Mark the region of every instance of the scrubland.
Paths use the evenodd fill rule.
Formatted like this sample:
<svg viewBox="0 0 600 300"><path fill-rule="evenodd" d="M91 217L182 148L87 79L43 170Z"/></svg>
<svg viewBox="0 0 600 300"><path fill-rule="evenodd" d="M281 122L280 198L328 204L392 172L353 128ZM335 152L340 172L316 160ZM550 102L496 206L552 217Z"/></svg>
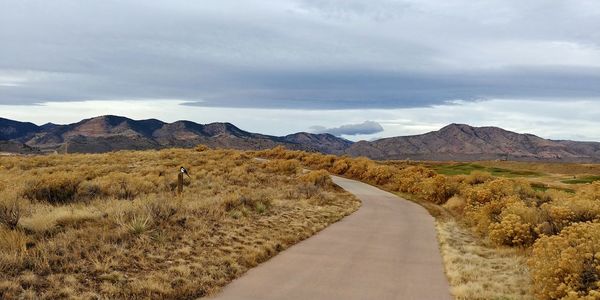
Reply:
<svg viewBox="0 0 600 300"><path fill-rule="evenodd" d="M211 294L250 268L356 210L360 204L354 197L334 186L326 171L303 172L298 161L283 158L260 163L244 152L229 150L207 150L204 146L196 149L129 152L89 155L59 155L24 157L0 157L0 299L192 299ZM186 166L190 171L191 178L185 178L183 194L175 194L179 166Z"/></svg>
<svg viewBox="0 0 600 300"><path fill-rule="evenodd" d="M494 176L488 172L474 170L468 175L443 175L415 162L378 163L364 158L341 157L275 148L257 153L261 158L295 160L308 167L367 182L404 195L424 205L437 219L442 251L454 296L463 299L525 299L533 296L537 299L600 299L600 181L576 185L572 190L550 189L538 189L530 180L516 176ZM560 170L560 165L533 170L538 173L553 168ZM593 171L597 166L585 166L581 167ZM569 170L580 167L568 165Z"/></svg>

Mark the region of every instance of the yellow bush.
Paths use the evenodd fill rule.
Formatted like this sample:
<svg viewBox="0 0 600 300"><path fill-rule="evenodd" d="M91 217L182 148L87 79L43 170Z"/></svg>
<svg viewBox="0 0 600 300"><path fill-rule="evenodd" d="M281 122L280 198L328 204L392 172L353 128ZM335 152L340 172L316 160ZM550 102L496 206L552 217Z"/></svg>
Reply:
<svg viewBox="0 0 600 300"><path fill-rule="evenodd" d="M338 158L336 156L332 155L310 154L308 154L300 158L303 164L309 166L314 169L322 169L329 170L333 165Z"/></svg>
<svg viewBox="0 0 600 300"><path fill-rule="evenodd" d="M481 205L474 206L467 204L464 210L464 219L465 223L473 228L477 233L487 236L491 224L495 223L500 222L501 218L502 211L505 207L506 203L501 200L493 200Z"/></svg>
<svg viewBox="0 0 600 300"><path fill-rule="evenodd" d="M152 179L135 174L130 174L119 172L115 172L95 179L89 183L90 187L87 191L89 193L90 190L97 191L99 196L104 197L113 197L119 199L133 200L133 199L142 194L146 194L158 191L160 188L159 184L154 183ZM159 179L156 175L155 179Z"/></svg>
<svg viewBox="0 0 600 300"><path fill-rule="evenodd" d="M530 244L534 239L532 224L525 223L521 217L515 214L509 213L507 214L503 214L499 223L494 223L490 224L489 233L489 237L491 241L498 245L515 246L525 246Z"/></svg>
<svg viewBox="0 0 600 300"><path fill-rule="evenodd" d="M62 171L51 174L44 174L30 179L26 181L22 192L23 196L31 200L46 201L53 204L62 203L66 203L74 201L76 197L79 185L82 180L80 175Z"/></svg>
<svg viewBox="0 0 600 300"><path fill-rule="evenodd" d="M534 244L532 253L529 262L536 296L540 299L597 299L600 295L600 244L600 224L587 222L573 225L564 229L559 235L542 237Z"/></svg>
<svg viewBox="0 0 600 300"><path fill-rule="evenodd" d="M318 170L316 171L311 171L299 177L300 180L307 183L311 184L315 186L323 188L327 188L333 186L333 182L328 172L323 170Z"/></svg>
<svg viewBox="0 0 600 300"><path fill-rule="evenodd" d="M338 159L332 166L330 170L332 172L335 174L342 175L346 173L349 170L350 166L347 159Z"/></svg>
<svg viewBox="0 0 600 300"><path fill-rule="evenodd" d="M377 185L384 185L388 183L393 177L394 174L393 169L387 166L377 165L373 163L369 166L364 175L362 175L363 179Z"/></svg>
<svg viewBox="0 0 600 300"><path fill-rule="evenodd" d="M508 196L515 196L522 199L529 197L533 197L535 195L535 191L531 188L529 184L509 179L500 178L502 179L497 179L464 189L462 193L465 197L469 205L479 205Z"/></svg>
<svg viewBox="0 0 600 300"><path fill-rule="evenodd" d="M565 198L557 199L551 202L542 204L540 208L548 217L548 221L554 228L553 232L557 233L565 227L574 223L592 221L600 218L600 201L586 199L582 199L577 196L570 198Z"/></svg>
<svg viewBox="0 0 600 300"><path fill-rule="evenodd" d="M466 206L466 202L461 196L455 195L454 196L447 200L445 204L442 206L454 213L454 215L458 216L462 216L464 212L464 210Z"/></svg>
<svg viewBox="0 0 600 300"><path fill-rule="evenodd" d="M600 200L600 181L595 181L591 183L586 185L580 189L579 189L577 194L580 198L592 200Z"/></svg>
<svg viewBox="0 0 600 300"><path fill-rule="evenodd" d="M436 175L429 178L424 179L420 184L421 188L421 192L425 200L438 204L443 204L449 199L453 196L458 193L458 188L457 183L450 180L445 176L441 175Z"/></svg>
<svg viewBox="0 0 600 300"><path fill-rule="evenodd" d="M349 159L350 164L348 165L350 165L349 169L345 172L345 175L349 176L349 177L361 179L366 179L365 175L366 175L369 169L373 163L372 161L366 158L360 157L362 158L358 158L350 160Z"/></svg>
<svg viewBox="0 0 600 300"><path fill-rule="evenodd" d="M211 149L207 146L202 144L200 144L195 147L195 151L199 152L203 152Z"/></svg>
<svg viewBox="0 0 600 300"><path fill-rule="evenodd" d="M487 172L478 171L474 171L465 177L464 182L471 185L475 185L487 182L493 180L494 178L491 174Z"/></svg>
<svg viewBox="0 0 600 300"><path fill-rule="evenodd" d="M265 162L264 166L269 172L280 173L290 175L295 174L301 169L299 161L292 159L276 159Z"/></svg>

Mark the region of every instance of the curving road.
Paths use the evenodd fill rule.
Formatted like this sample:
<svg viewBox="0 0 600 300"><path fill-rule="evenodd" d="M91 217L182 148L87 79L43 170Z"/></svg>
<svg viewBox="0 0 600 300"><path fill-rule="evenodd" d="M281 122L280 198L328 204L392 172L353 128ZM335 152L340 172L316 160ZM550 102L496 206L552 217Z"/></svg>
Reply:
<svg viewBox="0 0 600 300"><path fill-rule="evenodd" d="M439 300L450 299L449 287L443 268L436 237L433 218L421 206L399 198L394 195L358 181L332 176L334 182L359 198L363 204L358 211L325 229L312 237L293 246L266 262L250 270L244 275L225 287L214 299L297 299L301 300L318 299L431 299Z"/></svg>

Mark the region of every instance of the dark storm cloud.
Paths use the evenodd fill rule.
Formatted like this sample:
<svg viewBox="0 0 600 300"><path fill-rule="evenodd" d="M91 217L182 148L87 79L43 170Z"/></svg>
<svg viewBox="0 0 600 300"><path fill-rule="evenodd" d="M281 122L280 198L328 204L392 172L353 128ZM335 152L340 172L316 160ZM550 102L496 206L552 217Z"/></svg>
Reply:
<svg viewBox="0 0 600 300"><path fill-rule="evenodd" d="M493 98L559 99L600 97L600 34L595 30L600 24L600 5L593 2L563 4L544 1L490 1L483 4L457 0L441 3L437 1L345 0L222 1L211 3L196 1L79 1L3 0L0 16L0 104L33 104L48 101L181 99L190 105L214 107L333 109L393 108L430 106L457 99L469 101Z"/></svg>
<svg viewBox="0 0 600 300"><path fill-rule="evenodd" d="M311 129L314 133L329 133L336 136L347 135L366 135L378 133L384 130L382 126L378 123L373 121L367 121L357 124L348 124L333 128L328 128L321 126L312 126Z"/></svg>
<svg viewBox="0 0 600 300"><path fill-rule="evenodd" d="M520 98L552 100L572 97L589 98L600 96L600 85L594 84L600 81L600 69L592 68L564 68L559 70L552 68L512 68L503 70L437 74L407 74L387 72L372 72L348 71L295 74L271 74L260 79L249 79L252 87L262 87L256 90L248 90L243 96L228 94L205 97L202 101L185 103L187 105L211 107L270 108L342 109L423 107L446 103L453 100L463 100L472 101L496 98Z"/></svg>

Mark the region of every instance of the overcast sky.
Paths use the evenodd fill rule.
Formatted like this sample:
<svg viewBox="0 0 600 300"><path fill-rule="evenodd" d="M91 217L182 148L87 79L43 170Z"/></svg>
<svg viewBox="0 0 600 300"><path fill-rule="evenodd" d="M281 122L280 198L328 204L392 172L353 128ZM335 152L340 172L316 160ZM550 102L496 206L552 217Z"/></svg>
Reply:
<svg viewBox="0 0 600 300"><path fill-rule="evenodd" d="M473 1L469 0L223 0L213 1L95 0L0 0L0 117L44 123L67 123L102 114L117 114L135 118L156 118L168 121L187 119L198 122L229 121L246 130L279 135L300 131L329 132L355 140L421 133L437 129L451 122L480 126L491 125L557 139L600 140L600 1L514 0Z"/></svg>

